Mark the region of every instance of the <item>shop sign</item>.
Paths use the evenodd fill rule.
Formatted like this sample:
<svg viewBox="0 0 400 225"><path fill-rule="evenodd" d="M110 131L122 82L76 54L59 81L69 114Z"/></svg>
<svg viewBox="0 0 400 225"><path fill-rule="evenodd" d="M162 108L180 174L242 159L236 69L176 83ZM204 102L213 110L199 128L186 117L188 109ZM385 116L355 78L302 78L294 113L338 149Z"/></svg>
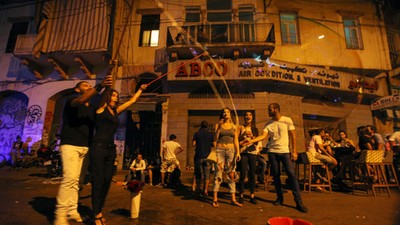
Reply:
<svg viewBox="0 0 400 225"><path fill-rule="evenodd" d="M395 95L387 96L380 98L375 101L370 105L371 109L371 110L375 110L387 108L395 106L400 106L400 95L398 94Z"/></svg>
<svg viewBox="0 0 400 225"><path fill-rule="evenodd" d="M276 60L272 62L268 60L262 61L257 61L253 59L246 59L230 60L225 59L213 61L202 61L200 60L185 64L181 62L177 61L169 63L169 70L175 69L177 71L168 75L168 80L199 80L212 79L241 80L274 80L295 83L310 86L316 86L351 91L367 90L371 93L378 94L378 81L372 78L361 78L357 75L318 67L304 66L289 63Z"/></svg>

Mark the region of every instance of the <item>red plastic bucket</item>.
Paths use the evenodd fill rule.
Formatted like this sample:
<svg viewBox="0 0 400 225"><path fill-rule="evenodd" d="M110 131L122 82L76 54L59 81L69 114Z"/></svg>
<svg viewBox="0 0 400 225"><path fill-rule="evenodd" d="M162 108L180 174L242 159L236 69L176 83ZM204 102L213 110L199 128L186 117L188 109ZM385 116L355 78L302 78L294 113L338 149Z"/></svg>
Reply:
<svg viewBox="0 0 400 225"><path fill-rule="evenodd" d="M293 223L293 219L285 217L273 217L275 218L271 218L268 220L268 224L271 225L292 225Z"/></svg>

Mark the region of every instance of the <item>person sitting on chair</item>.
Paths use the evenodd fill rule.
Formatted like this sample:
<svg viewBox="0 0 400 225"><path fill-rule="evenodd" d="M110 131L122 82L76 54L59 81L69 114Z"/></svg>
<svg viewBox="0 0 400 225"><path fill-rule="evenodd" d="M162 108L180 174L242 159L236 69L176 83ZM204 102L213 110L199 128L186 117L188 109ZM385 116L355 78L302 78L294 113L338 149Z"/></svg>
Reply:
<svg viewBox="0 0 400 225"><path fill-rule="evenodd" d="M324 129L317 129L315 130L310 131L310 136L312 137L308 145L307 150L307 151L311 153L314 158L320 160L325 166L329 166L330 170L338 164L336 160L325 148L323 144L322 137L324 137L325 132ZM318 180L322 180L327 183L327 180L323 174L325 170L321 169L318 170L314 172L314 179L318 181ZM318 189L321 190L320 186Z"/></svg>
<svg viewBox="0 0 400 225"><path fill-rule="evenodd" d="M132 178L144 182L145 180L145 174L146 164L145 159L144 161L141 153L139 153L136 158L132 163L130 167L130 170L132 174Z"/></svg>

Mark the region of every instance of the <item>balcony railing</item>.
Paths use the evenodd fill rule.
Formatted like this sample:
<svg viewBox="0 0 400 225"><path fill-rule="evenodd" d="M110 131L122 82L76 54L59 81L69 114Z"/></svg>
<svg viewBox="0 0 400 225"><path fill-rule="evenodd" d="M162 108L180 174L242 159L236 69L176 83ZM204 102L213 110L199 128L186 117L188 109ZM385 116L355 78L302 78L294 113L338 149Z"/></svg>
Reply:
<svg viewBox="0 0 400 225"><path fill-rule="evenodd" d="M196 25L184 26L180 27L176 26L172 26L168 27L168 41L167 46L192 44L198 42L203 44L226 43L264 43L266 42L275 43L273 25L272 23L232 23L230 24L218 24Z"/></svg>
<svg viewBox="0 0 400 225"><path fill-rule="evenodd" d="M395 68L400 67L400 50L396 50L398 51L390 51L390 58L392 66L392 68Z"/></svg>

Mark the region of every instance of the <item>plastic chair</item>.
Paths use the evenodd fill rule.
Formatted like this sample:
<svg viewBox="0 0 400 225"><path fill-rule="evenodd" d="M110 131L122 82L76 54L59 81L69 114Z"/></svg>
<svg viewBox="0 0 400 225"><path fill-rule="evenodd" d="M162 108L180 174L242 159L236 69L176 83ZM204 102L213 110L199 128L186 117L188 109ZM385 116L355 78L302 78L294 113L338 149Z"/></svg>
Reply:
<svg viewBox="0 0 400 225"><path fill-rule="evenodd" d="M312 225L312 223L310 223L310 222L299 219L295 219L292 224L293 225Z"/></svg>
<svg viewBox="0 0 400 225"><path fill-rule="evenodd" d="M271 218L268 220L268 224L271 225L292 225L293 223L293 219L285 217L273 217L275 218Z"/></svg>

